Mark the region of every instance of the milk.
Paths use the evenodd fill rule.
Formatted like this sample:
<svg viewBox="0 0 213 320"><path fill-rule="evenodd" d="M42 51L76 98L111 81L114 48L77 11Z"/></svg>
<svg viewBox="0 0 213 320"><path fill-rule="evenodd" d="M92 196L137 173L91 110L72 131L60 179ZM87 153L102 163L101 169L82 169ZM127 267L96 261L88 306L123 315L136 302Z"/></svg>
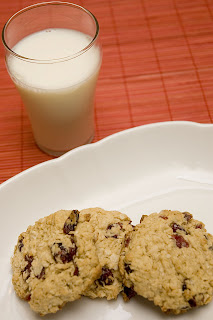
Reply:
<svg viewBox="0 0 213 320"><path fill-rule="evenodd" d="M66 29L46 29L30 35L24 38L14 46L12 50L17 54L24 57L29 57L30 60L22 59L12 55L7 58L7 64L8 70L16 86L19 91L30 118L35 139L40 148L50 154L59 155L75 147L88 142L93 138L94 131L93 102L96 83L101 61L101 54L98 46L94 45L81 52L85 48L92 42L89 36L78 31ZM77 53L77 56L71 57Z"/></svg>

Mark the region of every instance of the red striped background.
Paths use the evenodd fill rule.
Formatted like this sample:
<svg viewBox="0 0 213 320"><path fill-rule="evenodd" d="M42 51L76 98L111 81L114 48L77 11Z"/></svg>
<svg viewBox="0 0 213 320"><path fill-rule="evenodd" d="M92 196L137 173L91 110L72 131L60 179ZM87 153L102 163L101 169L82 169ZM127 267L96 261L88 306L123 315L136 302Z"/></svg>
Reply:
<svg viewBox="0 0 213 320"><path fill-rule="evenodd" d="M150 123L165 121L184 120L194 121L202 123L212 123L213 117L213 0L208 0L83 0L74 2L85 7L94 13L100 23L103 52L103 62L97 88L95 110L96 132L94 142L99 140L111 134L128 128ZM4 63L4 51L2 43L0 49L0 182L4 181L18 173L34 165L52 158L38 149L34 142L29 121L19 96L7 73ZM1 29L10 16L24 7L37 2L28 0L0 1L0 19Z"/></svg>

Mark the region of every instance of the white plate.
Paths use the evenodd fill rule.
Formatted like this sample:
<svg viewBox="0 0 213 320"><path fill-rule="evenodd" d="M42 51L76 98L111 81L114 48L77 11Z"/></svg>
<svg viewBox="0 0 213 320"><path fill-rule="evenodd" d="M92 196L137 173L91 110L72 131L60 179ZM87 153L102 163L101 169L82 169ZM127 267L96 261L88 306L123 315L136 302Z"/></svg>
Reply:
<svg viewBox="0 0 213 320"><path fill-rule="evenodd" d="M96 143L78 148L57 159L40 164L22 173L2 184L0 188L1 223L0 228L0 319L7 320L40 319L30 309L27 303L22 301L16 297L11 284L10 260L18 235L37 219L62 208L67 209L100 206L106 209L117 209L129 215L134 223L138 223L141 215L164 209L174 209L193 212L194 217L203 221L206 225L209 232L213 233L213 126L186 122L166 122L143 126L121 132ZM165 316L151 303L140 297L134 298L128 303L124 303L120 296L117 301L93 300L85 298L69 304L61 311L53 315L48 315L45 319L108 320L133 320L177 319L175 316ZM212 319L213 307L213 302L208 305L179 316L178 319L202 319L208 320Z"/></svg>

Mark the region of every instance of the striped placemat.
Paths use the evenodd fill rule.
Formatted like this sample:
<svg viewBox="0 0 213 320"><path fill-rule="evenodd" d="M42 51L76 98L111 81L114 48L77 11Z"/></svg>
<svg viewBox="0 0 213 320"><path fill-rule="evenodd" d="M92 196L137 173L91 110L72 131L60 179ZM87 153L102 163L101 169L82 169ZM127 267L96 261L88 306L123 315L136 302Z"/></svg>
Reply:
<svg viewBox="0 0 213 320"><path fill-rule="evenodd" d="M94 142L99 140L111 134L128 128L150 123L165 121L183 120L194 121L202 123L212 123L213 117L213 1L206 0L88 0L73 1L87 8L97 17L101 30L101 39L103 50L103 62L96 92L95 113L96 131ZM52 158L38 149L34 142L29 121L21 100L8 75L4 63L4 50L2 44L0 50L0 172L0 182L4 181L25 169ZM0 18L1 28L10 16L24 7L37 2L26 0L0 1Z"/></svg>

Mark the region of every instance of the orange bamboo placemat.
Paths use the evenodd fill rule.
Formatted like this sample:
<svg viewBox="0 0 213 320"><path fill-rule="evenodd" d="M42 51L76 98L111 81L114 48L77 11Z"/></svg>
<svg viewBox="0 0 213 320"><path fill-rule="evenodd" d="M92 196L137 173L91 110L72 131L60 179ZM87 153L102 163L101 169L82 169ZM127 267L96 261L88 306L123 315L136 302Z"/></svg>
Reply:
<svg viewBox="0 0 213 320"><path fill-rule="evenodd" d="M99 140L111 134L134 126L163 121L186 120L212 124L213 115L213 0L207 0L82 0L74 2L85 7L94 13L100 24L103 49L103 62L97 88L95 110L96 133L94 142ZM19 96L7 73L4 63L4 52L2 44L0 50L0 182L4 181L18 173L34 165L52 158L38 149L34 142L29 121ZM0 17L1 29L9 17L17 11L39 1L22 0L0 1Z"/></svg>

